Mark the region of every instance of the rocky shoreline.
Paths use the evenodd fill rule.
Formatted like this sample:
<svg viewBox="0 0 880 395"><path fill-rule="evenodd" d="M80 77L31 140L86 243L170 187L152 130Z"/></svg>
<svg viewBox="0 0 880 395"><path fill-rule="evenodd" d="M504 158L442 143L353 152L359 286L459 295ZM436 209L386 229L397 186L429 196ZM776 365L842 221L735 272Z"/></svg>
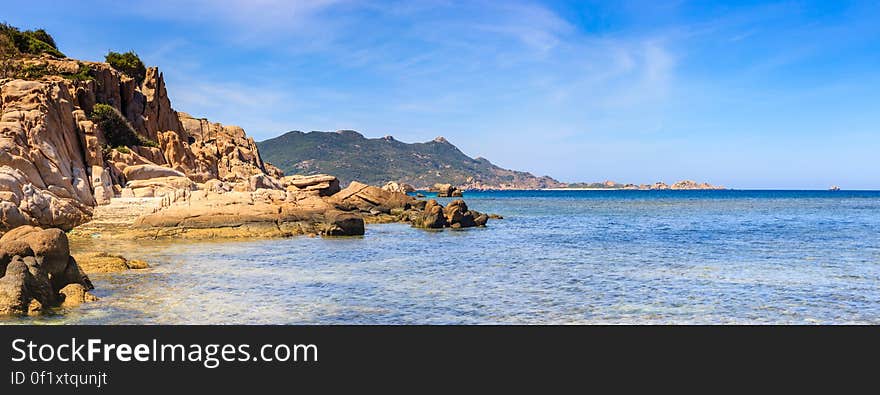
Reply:
<svg viewBox="0 0 880 395"><path fill-rule="evenodd" d="M70 253L68 238L98 241L114 239L219 239L300 236L363 236L366 223L404 222L416 227L434 229L485 226L490 216L469 209L462 199L443 205L409 196L406 186L388 185L383 188L353 182L343 189L335 176L323 174L285 176L279 169L263 161L253 140L240 127L223 125L173 110L161 73L153 66L140 79L128 75L105 63L80 61L43 55L11 59L13 69L40 69L42 74L26 78L0 78L0 287L0 315L35 315L46 309L96 300L88 293L93 287L86 273L142 268L146 265L96 251L80 256L83 266ZM67 78L76 71L77 79Z"/></svg>

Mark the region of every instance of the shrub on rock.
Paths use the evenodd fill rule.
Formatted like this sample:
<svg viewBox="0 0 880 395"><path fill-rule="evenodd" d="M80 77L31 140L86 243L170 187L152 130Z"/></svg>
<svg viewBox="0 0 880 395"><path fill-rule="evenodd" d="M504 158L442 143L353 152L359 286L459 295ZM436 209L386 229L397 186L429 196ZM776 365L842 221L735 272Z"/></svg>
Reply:
<svg viewBox="0 0 880 395"><path fill-rule="evenodd" d="M111 51L105 56L105 60L115 69L118 70L135 79L140 84L146 78L146 68L144 64L136 53L132 51L121 53Z"/></svg>

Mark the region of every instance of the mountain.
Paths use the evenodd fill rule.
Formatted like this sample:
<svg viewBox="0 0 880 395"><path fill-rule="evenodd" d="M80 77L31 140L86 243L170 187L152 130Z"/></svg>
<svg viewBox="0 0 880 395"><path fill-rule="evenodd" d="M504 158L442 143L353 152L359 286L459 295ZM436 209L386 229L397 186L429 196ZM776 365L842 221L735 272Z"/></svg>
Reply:
<svg viewBox="0 0 880 395"><path fill-rule="evenodd" d="M334 174L344 183L356 181L377 185L390 181L404 182L420 189L431 187L436 183L449 183L464 189L533 189L559 187L565 185L549 177L538 177L526 172L503 169L482 158L470 158L443 137L423 143L403 143L390 136L369 139L355 131L343 130L335 132L308 132L292 131L278 137L257 143L262 157L280 168L287 174L312 174L323 173Z"/></svg>

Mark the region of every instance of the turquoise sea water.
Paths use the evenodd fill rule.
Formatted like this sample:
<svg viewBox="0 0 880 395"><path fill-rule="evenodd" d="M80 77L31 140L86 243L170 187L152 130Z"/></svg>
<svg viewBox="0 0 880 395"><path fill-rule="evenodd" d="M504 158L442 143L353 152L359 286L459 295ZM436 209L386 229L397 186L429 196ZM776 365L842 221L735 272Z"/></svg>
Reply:
<svg viewBox="0 0 880 395"><path fill-rule="evenodd" d="M323 324L560 324L621 323L648 324L685 323L880 323L880 192L772 191L522 191L467 193L464 198L472 209L502 214L506 219L490 221L488 228L453 231L424 231L400 224L369 225L364 237L336 238L298 238L241 242L119 244L112 247L128 257L148 260L154 267L146 271L93 277L101 301L55 316L19 319L18 323Z"/></svg>

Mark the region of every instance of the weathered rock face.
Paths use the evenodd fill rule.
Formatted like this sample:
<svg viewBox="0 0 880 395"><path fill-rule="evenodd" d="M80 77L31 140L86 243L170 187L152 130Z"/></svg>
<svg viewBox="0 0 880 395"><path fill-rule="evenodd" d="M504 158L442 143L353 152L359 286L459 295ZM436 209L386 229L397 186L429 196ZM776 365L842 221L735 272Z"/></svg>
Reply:
<svg viewBox="0 0 880 395"><path fill-rule="evenodd" d="M64 82L42 82L15 80L0 84L0 192L3 196L0 212L0 228L8 229L23 224L61 227L67 229L87 219L90 214L90 208L95 202L88 170L82 154L83 150L74 112L73 100Z"/></svg>
<svg viewBox="0 0 880 395"><path fill-rule="evenodd" d="M237 126L227 126L217 123L212 123L204 119L197 119L185 113L178 113L189 143L179 142L184 148L179 150L188 150L191 155L177 162L172 162L170 166L182 168L187 175L197 182L202 182L216 178L222 181L235 182L246 180L255 175L264 174L274 177L281 176L276 167L270 167L271 175L260 156L254 140L247 136L243 129ZM166 148L166 152L173 151Z"/></svg>
<svg viewBox="0 0 880 395"><path fill-rule="evenodd" d="M174 110L167 95L163 75L155 68L149 68L142 84L102 63L47 59L27 60L45 65L52 71L78 70L82 64L89 66L92 79L81 81L50 75L34 80L0 80L0 232L26 224L67 230L90 219L94 205L109 203L113 197L121 195L126 187L136 196L162 196L168 193L167 185L134 188L127 183L172 177L187 178L201 183L214 179L247 186L253 176L270 177L260 186L280 187L273 179L282 176L278 169L263 162L253 140L239 127L211 123ZM155 147L138 146L122 149L111 149L102 129L87 117L98 103L110 105L122 113L141 138L157 143Z"/></svg>
<svg viewBox="0 0 880 395"><path fill-rule="evenodd" d="M0 280L0 315L20 315L37 313L45 308L59 305L65 299L60 291L69 285L76 284L87 290L93 289L90 281L70 255L67 236L59 229L42 229L27 225L16 228L0 237L0 273L4 274Z"/></svg>

